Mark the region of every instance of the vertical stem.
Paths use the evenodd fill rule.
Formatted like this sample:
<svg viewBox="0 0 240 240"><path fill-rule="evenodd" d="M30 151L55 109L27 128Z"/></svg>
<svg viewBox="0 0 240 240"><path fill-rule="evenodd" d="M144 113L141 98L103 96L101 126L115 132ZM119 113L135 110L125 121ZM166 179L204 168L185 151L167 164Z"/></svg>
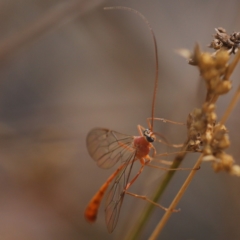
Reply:
<svg viewBox="0 0 240 240"><path fill-rule="evenodd" d="M166 212L161 220L153 232L149 239L149 240L153 240L157 239L158 236L165 225L170 217L172 213L172 209L175 209L178 203L182 197L193 178L196 173L196 170L192 170L176 196ZM203 157L203 153L199 158L194 167L194 169L196 169L200 167Z"/></svg>
<svg viewBox="0 0 240 240"><path fill-rule="evenodd" d="M150 204L141 215L133 230L133 231L130 232L125 239L126 240L137 240L139 237L144 227L148 221L153 211L155 206L152 204ZM154 202L158 202L158 201L162 195L176 171L168 171L165 176L163 180L162 179L159 187L152 198ZM178 168L187 153L186 151L188 147L188 140L184 145L184 146L181 152L175 158L172 165L171 164L171 168Z"/></svg>
<svg viewBox="0 0 240 240"><path fill-rule="evenodd" d="M238 100L240 96L240 86L238 86L238 88L233 97L229 105L222 118L220 122L220 125L223 125L226 121L233 109L235 107Z"/></svg>
<svg viewBox="0 0 240 240"><path fill-rule="evenodd" d="M234 70L237 65L237 64L240 59L240 51L238 51L233 60L229 65L225 74L224 79L225 80L229 80L230 77Z"/></svg>

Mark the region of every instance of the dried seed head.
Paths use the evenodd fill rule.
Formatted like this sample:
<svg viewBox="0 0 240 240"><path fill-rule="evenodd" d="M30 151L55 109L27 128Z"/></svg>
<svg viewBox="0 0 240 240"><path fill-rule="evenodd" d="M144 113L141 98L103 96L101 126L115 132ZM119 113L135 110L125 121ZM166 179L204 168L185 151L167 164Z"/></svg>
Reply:
<svg viewBox="0 0 240 240"><path fill-rule="evenodd" d="M197 118L201 116L202 114L202 109L196 108L194 109L192 114L193 118Z"/></svg>
<svg viewBox="0 0 240 240"><path fill-rule="evenodd" d="M216 50L220 50L218 49L222 48L223 44L219 39L216 39L212 40L212 41L208 46L208 47L213 48Z"/></svg>
<svg viewBox="0 0 240 240"><path fill-rule="evenodd" d="M207 120L207 121L211 123L215 123L217 119L217 116L215 112L213 112L209 114Z"/></svg>
<svg viewBox="0 0 240 240"><path fill-rule="evenodd" d="M226 126L222 124L218 123L215 125L214 132L216 132L221 131L225 133L228 133L229 132Z"/></svg>
<svg viewBox="0 0 240 240"><path fill-rule="evenodd" d="M214 78L210 80L208 84L208 89L209 91L214 92L215 88L218 86L221 81L219 78Z"/></svg>
<svg viewBox="0 0 240 240"><path fill-rule="evenodd" d="M205 156L212 155L212 150L210 146L211 145L205 145L203 152Z"/></svg>
<svg viewBox="0 0 240 240"><path fill-rule="evenodd" d="M205 135L203 135L203 141L208 144L211 144L213 134L212 133L212 129L208 127L206 130Z"/></svg>
<svg viewBox="0 0 240 240"><path fill-rule="evenodd" d="M207 113L215 111L215 105L214 104L210 104L205 102L203 105L202 110L203 108L203 111Z"/></svg>
<svg viewBox="0 0 240 240"><path fill-rule="evenodd" d="M219 68L226 67L227 62L228 63L230 56L228 52L226 51L220 50L222 51L218 51L215 56L216 62L216 67Z"/></svg>
<svg viewBox="0 0 240 240"><path fill-rule="evenodd" d="M234 32L231 36L232 41L237 42L239 43L240 41L240 32Z"/></svg>
<svg viewBox="0 0 240 240"><path fill-rule="evenodd" d="M226 30L224 28L220 27L214 29L219 33L226 33Z"/></svg>
<svg viewBox="0 0 240 240"><path fill-rule="evenodd" d="M194 49L194 51L191 58L190 58L188 63L195 66L199 64L199 60L201 56L202 53L201 52L198 44L197 44Z"/></svg>
<svg viewBox="0 0 240 240"><path fill-rule="evenodd" d="M201 109L194 109L189 115L187 120L188 136L188 151L200 151L204 154L203 161L212 161L214 170L217 172L224 170L234 175L240 176L240 166L234 165L234 161L232 156L223 151L230 146L230 142L226 127L222 125L216 124L217 118L215 111L215 102L219 96L228 92L231 88L232 84L229 78L232 72L232 66L235 66L238 59L239 59L237 54L235 58L236 60L229 64L230 54L236 52L240 46L240 32L235 32L231 35L228 35L225 29L221 28L216 28L215 31L214 39L210 45L213 49L218 50L213 54L201 52L197 44L195 48L189 63L198 67L201 75L205 81L207 89L206 100Z"/></svg>
<svg viewBox="0 0 240 240"><path fill-rule="evenodd" d="M199 68L203 71L206 71L206 69L213 68L215 66L215 62L213 58L210 53L202 53L199 59L199 65L198 63Z"/></svg>
<svg viewBox="0 0 240 240"><path fill-rule="evenodd" d="M219 148L224 149L228 148L230 146L230 142L228 134L224 134L223 138L219 141L218 146Z"/></svg>
<svg viewBox="0 0 240 240"><path fill-rule="evenodd" d="M228 65L229 57L229 53L228 51L220 50L213 55L209 53L202 53L199 48L198 44L195 48L192 61L193 60L194 64L198 66L200 71L201 76L202 76L205 81L207 87L208 93L208 97L211 98L211 96L224 94L228 92L231 88L231 82L229 81L224 81L223 77L226 73ZM225 34L222 28L218 28L217 33L221 35L221 39L225 39Z"/></svg>
<svg viewBox="0 0 240 240"><path fill-rule="evenodd" d="M219 78L219 71L214 68L210 69L212 70L202 72L202 76L206 81L210 81L210 80L214 79L215 82L215 78Z"/></svg>
<svg viewBox="0 0 240 240"><path fill-rule="evenodd" d="M234 175L240 177L240 166L238 165L233 165L229 172L230 172L231 175Z"/></svg>
<svg viewBox="0 0 240 240"><path fill-rule="evenodd" d="M208 162L208 161L212 162L216 161L216 159L213 155L209 154L210 155L207 155L203 157L203 161Z"/></svg>
<svg viewBox="0 0 240 240"><path fill-rule="evenodd" d="M199 137L199 132L195 129L193 127L189 133L189 139L193 140L197 140Z"/></svg>
<svg viewBox="0 0 240 240"><path fill-rule="evenodd" d="M229 172L231 170L234 163L233 157L231 155L224 153L220 153L215 156L216 157L216 161L213 162L213 167L214 171L218 172L223 170Z"/></svg>
<svg viewBox="0 0 240 240"><path fill-rule="evenodd" d="M234 165L234 161L231 155L229 155L223 152L216 154L215 156L211 154L204 156L203 161L210 161L212 162L212 166L215 172L225 171L233 175L240 177L240 166L235 164Z"/></svg>
<svg viewBox="0 0 240 240"><path fill-rule="evenodd" d="M230 146L230 142L228 134L226 134L222 135L222 136L218 141L215 137L214 140L212 143L212 147L216 152L221 151L229 147Z"/></svg>
<svg viewBox="0 0 240 240"><path fill-rule="evenodd" d="M203 132L206 128L206 124L202 121L197 121L193 124L193 128L198 132Z"/></svg>
<svg viewBox="0 0 240 240"><path fill-rule="evenodd" d="M229 81L219 81L218 85L214 88L214 93L220 95L228 93L231 89L232 87L232 83Z"/></svg>
<svg viewBox="0 0 240 240"><path fill-rule="evenodd" d="M215 33L214 38L208 47L213 48L218 51L219 51L219 49L227 50L229 54L234 54L238 51L240 42L240 33L238 32L233 32L233 34L229 35L227 34L226 30L220 27L219 28L215 28L216 34ZM216 51L215 53L217 53Z"/></svg>
<svg viewBox="0 0 240 240"><path fill-rule="evenodd" d="M214 139L218 141L222 139L227 133L226 127L224 125L224 128L218 129L219 124L217 125L216 125L213 132L214 132ZM217 128L217 132L216 130Z"/></svg>

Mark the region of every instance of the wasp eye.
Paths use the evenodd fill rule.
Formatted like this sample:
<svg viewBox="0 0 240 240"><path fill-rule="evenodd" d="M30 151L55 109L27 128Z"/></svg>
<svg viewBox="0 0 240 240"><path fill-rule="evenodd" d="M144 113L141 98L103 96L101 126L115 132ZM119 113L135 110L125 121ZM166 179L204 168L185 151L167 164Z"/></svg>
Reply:
<svg viewBox="0 0 240 240"><path fill-rule="evenodd" d="M154 142L154 138L149 136L146 136L147 141L150 142Z"/></svg>
<svg viewBox="0 0 240 240"><path fill-rule="evenodd" d="M150 142L154 142L154 137L150 136L154 134L148 129L145 129L143 133L146 138L147 141Z"/></svg>

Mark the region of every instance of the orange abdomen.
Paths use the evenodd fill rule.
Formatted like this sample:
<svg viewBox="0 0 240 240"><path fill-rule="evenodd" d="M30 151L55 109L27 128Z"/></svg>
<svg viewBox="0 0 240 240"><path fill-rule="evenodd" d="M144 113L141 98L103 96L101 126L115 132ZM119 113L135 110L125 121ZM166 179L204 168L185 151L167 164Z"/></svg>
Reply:
<svg viewBox="0 0 240 240"><path fill-rule="evenodd" d="M91 200L88 205L85 211L84 216L85 214L85 219L90 222L95 222L100 204L104 194L109 184L109 182L105 182L100 189Z"/></svg>
<svg viewBox="0 0 240 240"><path fill-rule="evenodd" d="M93 197L86 208L84 215L86 220L89 222L95 222L95 221L97 217L99 207L103 197L108 187L111 182L117 175L125 166L123 163L114 173L113 173L101 187L98 191Z"/></svg>

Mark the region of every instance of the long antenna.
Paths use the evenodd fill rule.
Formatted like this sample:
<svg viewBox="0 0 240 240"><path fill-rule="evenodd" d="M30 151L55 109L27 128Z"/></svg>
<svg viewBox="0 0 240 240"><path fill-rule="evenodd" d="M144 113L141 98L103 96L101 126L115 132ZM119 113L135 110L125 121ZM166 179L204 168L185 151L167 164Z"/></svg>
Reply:
<svg viewBox="0 0 240 240"><path fill-rule="evenodd" d="M136 14L144 20L144 21L147 25L152 35L154 43L155 53L156 68L155 79L153 96L152 103L151 120L151 124L150 129L152 132L153 128L154 120L155 104L156 97L158 84L158 74L159 70L158 63L158 52L156 38L153 30L150 24L144 15L137 11L137 10L127 7L119 6L115 6L113 7L104 7L104 10L124 10L132 12Z"/></svg>

